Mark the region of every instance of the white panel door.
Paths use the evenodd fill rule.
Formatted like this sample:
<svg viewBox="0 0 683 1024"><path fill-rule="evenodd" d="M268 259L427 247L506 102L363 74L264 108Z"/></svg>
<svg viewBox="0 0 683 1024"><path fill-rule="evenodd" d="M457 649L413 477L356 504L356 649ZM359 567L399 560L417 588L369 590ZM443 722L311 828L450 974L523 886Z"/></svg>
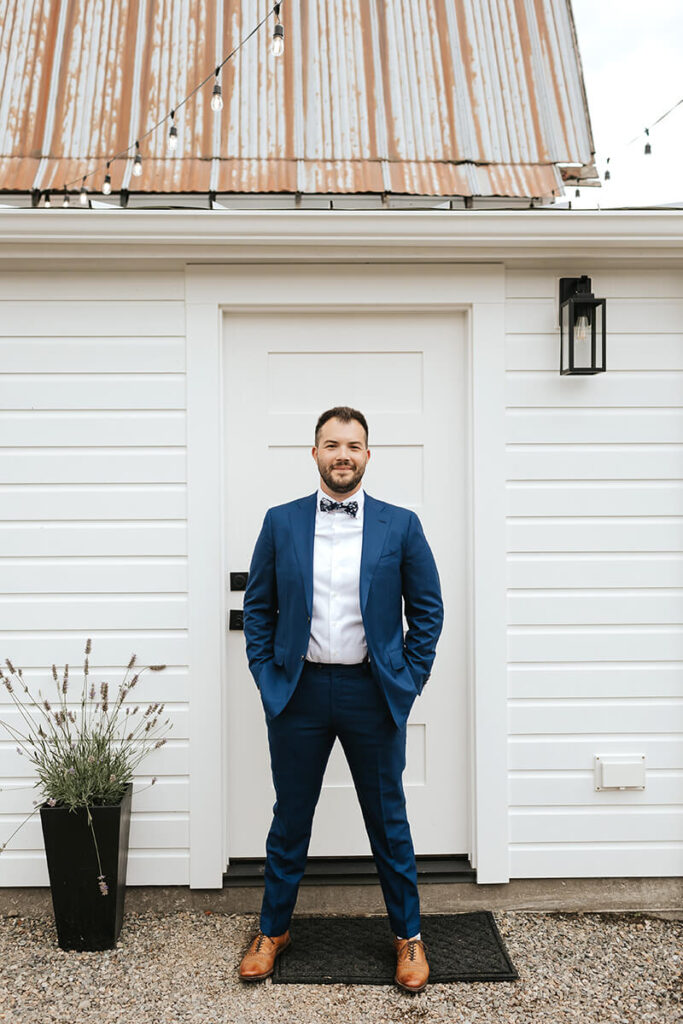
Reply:
<svg viewBox="0 0 683 1024"><path fill-rule="evenodd" d="M407 763L404 780L411 829L417 854L467 854L467 622L467 462L466 319L462 312L302 311L272 312L225 313L223 321L226 589L230 571L246 570L267 507L314 492L319 480L310 452L317 415L331 406L345 404L362 410L369 422L371 456L363 483L372 496L414 509L420 517L440 570L446 617L431 678L412 708L407 731ZM266 726L258 692L248 670L243 633L226 631L226 693L227 857L263 857L275 796L271 778ZM371 855L349 768L338 740L332 751L314 821L310 856ZM226 607L241 608L242 594L227 593Z"/></svg>

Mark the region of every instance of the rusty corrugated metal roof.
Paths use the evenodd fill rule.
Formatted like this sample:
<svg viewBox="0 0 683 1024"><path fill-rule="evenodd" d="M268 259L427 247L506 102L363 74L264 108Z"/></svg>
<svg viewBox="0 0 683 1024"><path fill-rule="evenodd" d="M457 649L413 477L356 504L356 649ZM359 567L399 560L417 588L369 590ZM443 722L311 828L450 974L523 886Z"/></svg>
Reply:
<svg viewBox="0 0 683 1024"><path fill-rule="evenodd" d="M175 114L179 137L175 155L167 150L168 122L142 143L143 176L131 178L132 154L111 164L112 188L151 193L383 193L444 196L548 197L561 194L563 178L594 178L592 138L569 0L336 0L282 0L281 18L285 28L285 54L279 59L270 54L271 18L221 70L224 108L218 114L210 109L210 82ZM126 148L174 108L273 7L268 0L14 0L0 23L0 191L58 190ZM99 192L104 168L85 184Z"/></svg>

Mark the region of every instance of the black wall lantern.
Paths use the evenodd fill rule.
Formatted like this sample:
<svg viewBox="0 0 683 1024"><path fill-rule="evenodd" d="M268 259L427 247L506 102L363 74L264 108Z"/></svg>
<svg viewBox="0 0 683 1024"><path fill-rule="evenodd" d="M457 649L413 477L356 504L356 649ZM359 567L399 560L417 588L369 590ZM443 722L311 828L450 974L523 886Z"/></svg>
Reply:
<svg viewBox="0 0 683 1024"><path fill-rule="evenodd" d="M578 278L560 278L559 315L561 351L560 356L561 365L560 374L593 374L606 371L606 299L595 298L591 291L591 279L585 275Z"/></svg>

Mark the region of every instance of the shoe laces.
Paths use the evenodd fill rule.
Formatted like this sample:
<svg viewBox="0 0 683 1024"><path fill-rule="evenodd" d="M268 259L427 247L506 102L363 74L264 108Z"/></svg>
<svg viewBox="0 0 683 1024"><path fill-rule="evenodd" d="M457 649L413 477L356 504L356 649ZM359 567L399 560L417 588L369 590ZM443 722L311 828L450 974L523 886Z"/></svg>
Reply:
<svg viewBox="0 0 683 1024"><path fill-rule="evenodd" d="M422 946L426 957L426 948L422 940L414 939L412 940L408 940L405 954L410 961L414 961L416 957L417 946Z"/></svg>
<svg viewBox="0 0 683 1024"><path fill-rule="evenodd" d="M263 944L263 940L268 939L273 945L273 940L268 936L261 932L260 931L255 941L253 952L260 952Z"/></svg>

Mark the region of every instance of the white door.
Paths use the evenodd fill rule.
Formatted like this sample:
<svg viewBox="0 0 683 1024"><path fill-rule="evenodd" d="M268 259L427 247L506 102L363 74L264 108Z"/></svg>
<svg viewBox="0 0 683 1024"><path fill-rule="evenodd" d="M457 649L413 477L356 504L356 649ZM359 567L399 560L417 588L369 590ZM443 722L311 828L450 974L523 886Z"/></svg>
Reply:
<svg viewBox="0 0 683 1024"><path fill-rule="evenodd" d="M407 764L403 779L416 854L467 854L467 621L467 548L466 323L464 314L448 312L289 311L277 313L252 312L223 314L226 590L230 573L247 569L266 508L314 492L319 480L310 452L317 416L328 407L345 404L361 409L369 422L371 458L363 482L372 496L411 508L419 515L440 570L446 619L431 677L413 706L407 729ZM227 857L263 857L275 796L271 778L266 726L259 695L247 666L243 632L226 632L226 691ZM330 757L315 817L309 856L371 855L349 768L337 740ZM242 594L227 593L226 608L241 608Z"/></svg>

